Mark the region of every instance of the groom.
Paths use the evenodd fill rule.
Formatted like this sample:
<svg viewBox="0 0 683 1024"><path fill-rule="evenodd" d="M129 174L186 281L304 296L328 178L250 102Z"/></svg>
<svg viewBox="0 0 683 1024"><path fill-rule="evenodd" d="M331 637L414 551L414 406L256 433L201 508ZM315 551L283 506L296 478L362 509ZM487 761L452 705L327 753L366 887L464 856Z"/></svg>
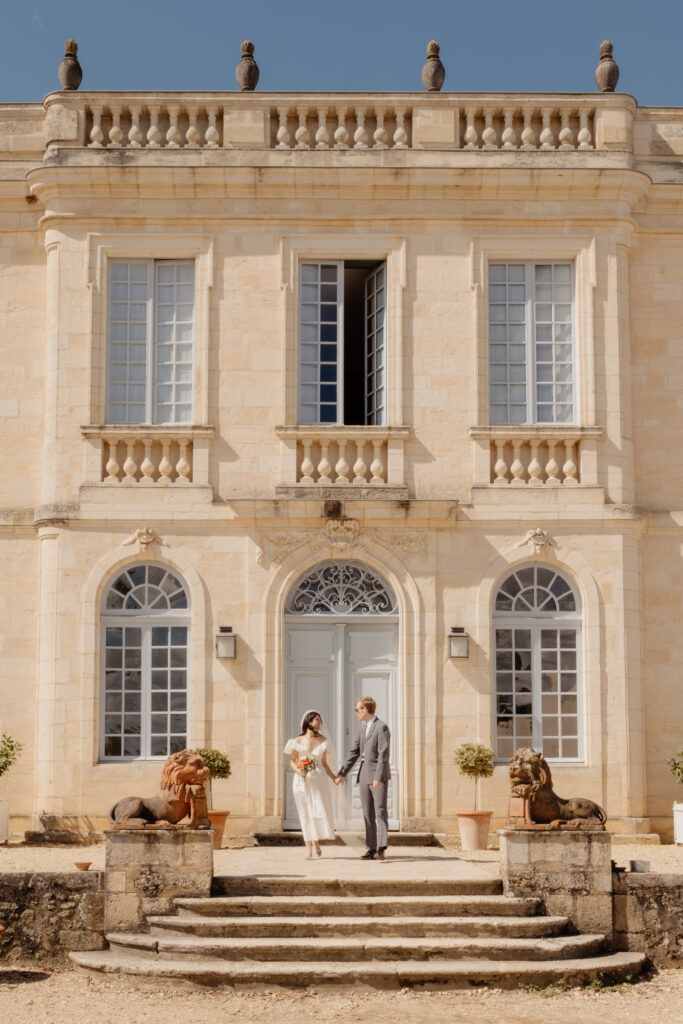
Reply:
<svg viewBox="0 0 683 1024"><path fill-rule="evenodd" d="M390 777L390 730L386 724L378 719L375 713L376 703L372 698L362 697L356 701L355 710L361 725L359 734L335 780L336 785L344 784L344 779L360 756L360 763L357 776L365 825L367 851L361 859L384 859L387 843L388 816L387 811L387 794Z"/></svg>

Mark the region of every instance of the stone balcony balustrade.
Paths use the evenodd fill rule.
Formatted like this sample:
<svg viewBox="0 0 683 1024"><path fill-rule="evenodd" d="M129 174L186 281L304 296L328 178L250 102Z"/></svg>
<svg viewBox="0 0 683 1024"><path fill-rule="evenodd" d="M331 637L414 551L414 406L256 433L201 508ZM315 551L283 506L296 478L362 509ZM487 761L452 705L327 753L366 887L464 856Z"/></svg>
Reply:
<svg viewBox="0 0 683 1024"><path fill-rule="evenodd" d="M355 494L367 497L408 497L404 479L404 444L410 430L404 427L343 426L316 426L280 426L275 430L281 442L281 485L277 489L279 496L301 496L320 497L323 490L328 497L331 488L349 499Z"/></svg>
<svg viewBox="0 0 683 1024"><path fill-rule="evenodd" d="M207 486L209 479L209 443L214 434L213 427L153 426L89 426L81 427L81 433L86 442L86 486L102 486L108 488L133 488L174 489L197 485Z"/></svg>
<svg viewBox="0 0 683 1024"><path fill-rule="evenodd" d="M601 428L590 428L534 425L530 426L495 426L470 428L469 434L475 445L474 486L492 486L498 488L548 489L598 485L598 443L603 432Z"/></svg>
<svg viewBox="0 0 683 1024"><path fill-rule="evenodd" d="M375 152L386 150L443 150L491 152L580 152L632 148L632 122L637 103L626 94L568 94L342 93L118 93L60 92L45 97L47 151L57 148L84 148L92 150L272 150L276 152L331 151Z"/></svg>

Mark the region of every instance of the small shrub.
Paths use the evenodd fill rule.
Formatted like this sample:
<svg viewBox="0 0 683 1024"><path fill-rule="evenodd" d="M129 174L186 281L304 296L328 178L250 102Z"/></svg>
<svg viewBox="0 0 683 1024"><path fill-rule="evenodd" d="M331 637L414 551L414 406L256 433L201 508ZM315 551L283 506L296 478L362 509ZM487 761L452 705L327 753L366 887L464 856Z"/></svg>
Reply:
<svg viewBox="0 0 683 1024"><path fill-rule="evenodd" d="M211 779L227 779L231 774L231 764L228 756L214 748L200 748L196 751L202 758L209 769Z"/></svg>
<svg viewBox="0 0 683 1024"><path fill-rule="evenodd" d="M23 744L13 739L7 734L3 734L0 740L0 777L7 773L17 760L23 748Z"/></svg>
<svg viewBox="0 0 683 1024"><path fill-rule="evenodd" d="M677 780L680 784L683 784L683 749L667 760L666 763Z"/></svg>
<svg viewBox="0 0 683 1024"><path fill-rule="evenodd" d="M478 800L478 782L480 778L486 778L493 775L494 767L494 751L482 744L468 743L463 744L454 751L454 762L461 774L474 779L475 791L474 809L477 810Z"/></svg>

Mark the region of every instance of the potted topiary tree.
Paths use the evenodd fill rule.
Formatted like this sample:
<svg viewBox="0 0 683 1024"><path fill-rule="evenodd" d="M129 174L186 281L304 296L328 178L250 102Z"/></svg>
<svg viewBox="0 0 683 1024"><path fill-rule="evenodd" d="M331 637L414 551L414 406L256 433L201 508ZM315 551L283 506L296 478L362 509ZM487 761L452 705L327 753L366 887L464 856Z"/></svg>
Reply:
<svg viewBox="0 0 683 1024"><path fill-rule="evenodd" d="M207 794L208 815L214 832L213 845L214 849L221 848L226 821L229 811L212 810L212 779L227 779L231 774L231 765L228 756L214 748L199 748L198 752L209 769L210 777L206 788Z"/></svg>
<svg viewBox="0 0 683 1024"><path fill-rule="evenodd" d="M13 739L8 734L3 734L0 740L0 777L4 776L10 769L16 761L23 748L23 744ZM0 801L0 843L6 843L9 838L9 801Z"/></svg>
<svg viewBox="0 0 683 1024"><path fill-rule="evenodd" d="M674 843L678 845L683 845L683 803L679 802L674 802L673 807L674 829ZM668 759L666 763L679 783L683 785L683 749L676 754Z"/></svg>
<svg viewBox="0 0 683 1024"><path fill-rule="evenodd" d="M454 761L460 773L474 780L474 811L456 811L463 850L471 850L486 849L488 844L489 825L492 812L478 810L478 791L480 779L492 776L494 768L494 752L483 744L464 743L454 752Z"/></svg>

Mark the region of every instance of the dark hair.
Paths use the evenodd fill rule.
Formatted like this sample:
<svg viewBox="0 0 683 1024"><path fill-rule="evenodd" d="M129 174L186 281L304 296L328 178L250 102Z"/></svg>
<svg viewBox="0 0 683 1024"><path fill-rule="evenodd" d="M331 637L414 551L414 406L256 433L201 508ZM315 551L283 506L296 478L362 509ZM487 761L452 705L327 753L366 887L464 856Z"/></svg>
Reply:
<svg viewBox="0 0 683 1024"><path fill-rule="evenodd" d="M301 724L301 733L302 737L308 730L315 733L311 726L313 719L317 717L321 718L322 722L322 717L319 712L315 710L308 711L303 718Z"/></svg>

